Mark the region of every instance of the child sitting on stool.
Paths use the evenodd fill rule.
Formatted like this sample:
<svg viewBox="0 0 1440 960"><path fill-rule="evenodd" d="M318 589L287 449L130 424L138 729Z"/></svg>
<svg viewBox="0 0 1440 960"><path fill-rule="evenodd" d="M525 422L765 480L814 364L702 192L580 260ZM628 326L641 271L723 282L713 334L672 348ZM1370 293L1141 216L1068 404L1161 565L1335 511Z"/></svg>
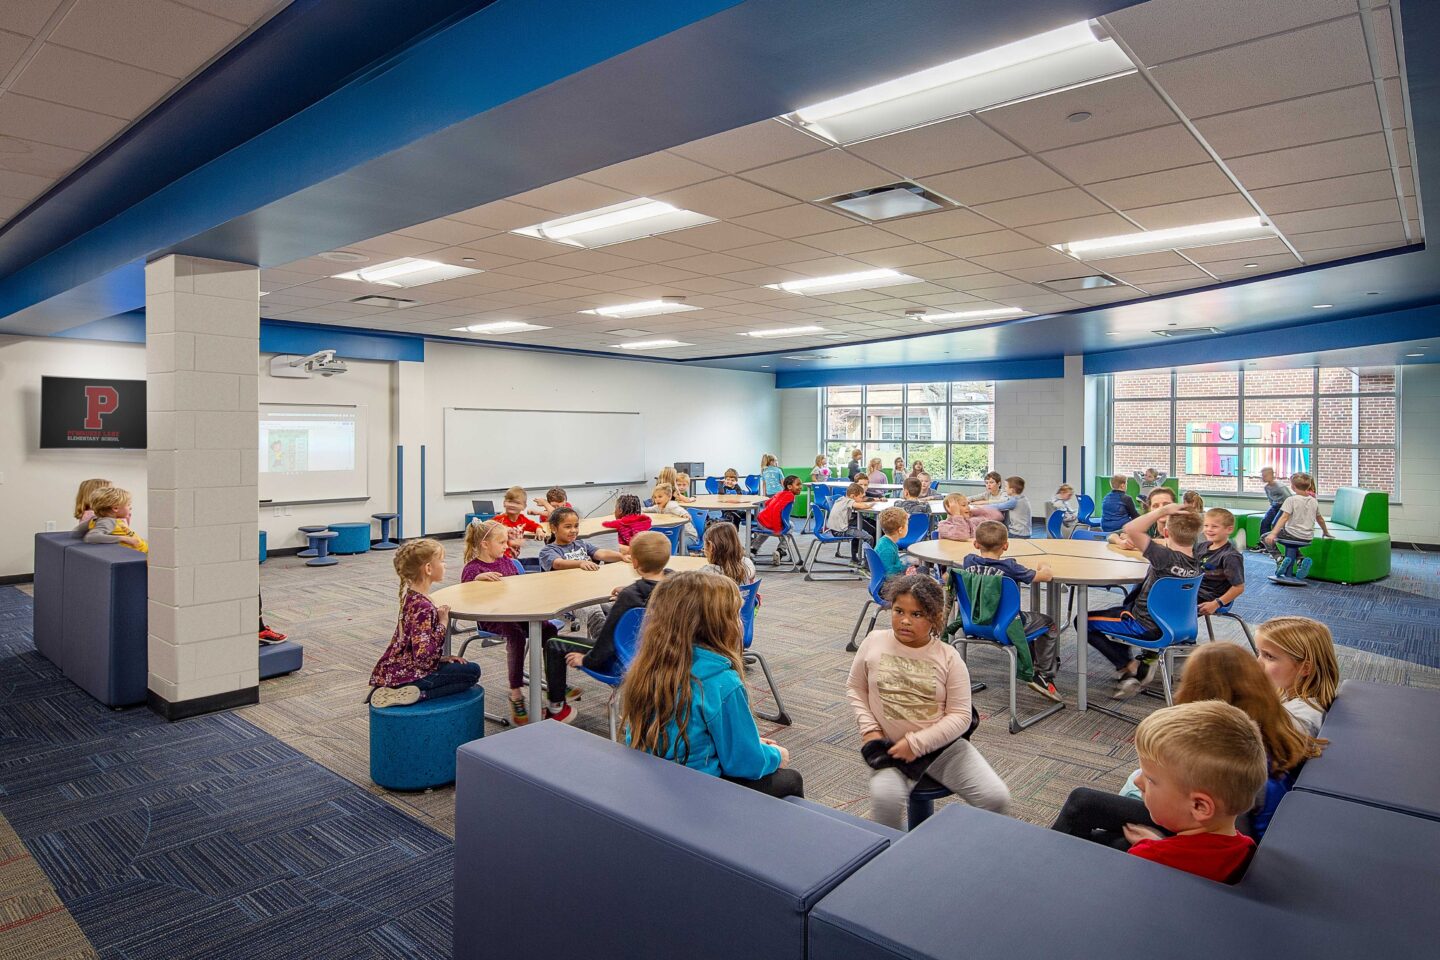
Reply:
<svg viewBox="0 0 1440 960"><path fill-rule="evenodd" d="M368 699L372 707L381 708L413 704L423 699L433 699L462 693L474 686L480 678L480 665L445 654L449 622L449 606L436 607L428 595L436 583L445 577L445 558L443 546L436 540L425 538L404 542L394 553L393 564L400 581L400 605L398 621L391 641L377 662L370 679L371 693Z"/></svg>

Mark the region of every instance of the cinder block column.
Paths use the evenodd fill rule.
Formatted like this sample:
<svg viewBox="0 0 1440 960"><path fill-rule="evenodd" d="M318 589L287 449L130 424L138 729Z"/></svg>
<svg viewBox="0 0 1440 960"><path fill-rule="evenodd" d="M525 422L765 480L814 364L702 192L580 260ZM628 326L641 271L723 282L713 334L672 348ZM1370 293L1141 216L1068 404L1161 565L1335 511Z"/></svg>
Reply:
<svg viewBox="0 0 1440 960"><path fill-rule="evenodd" d="M171 255L146 265L146 327L149 491L147 524L150 533L148 626L149 706L171 720L258 701L257 429L258 269L253 266Z"/></svg>

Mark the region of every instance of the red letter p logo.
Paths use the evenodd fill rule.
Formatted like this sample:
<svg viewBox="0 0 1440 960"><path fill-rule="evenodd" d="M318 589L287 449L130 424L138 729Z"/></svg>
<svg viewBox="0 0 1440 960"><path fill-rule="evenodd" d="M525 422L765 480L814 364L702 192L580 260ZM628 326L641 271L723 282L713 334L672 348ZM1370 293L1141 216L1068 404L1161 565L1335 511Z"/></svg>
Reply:
<svg viewBox="0 0 1440 960"><path fill-rule="evenodd" d="M85 390L86 402L86 415L84 423L84 429L91 430L99 430L103 428L103 416L114 412L118 407L118 392L113 387L103 386L86 386Z"/></svg>

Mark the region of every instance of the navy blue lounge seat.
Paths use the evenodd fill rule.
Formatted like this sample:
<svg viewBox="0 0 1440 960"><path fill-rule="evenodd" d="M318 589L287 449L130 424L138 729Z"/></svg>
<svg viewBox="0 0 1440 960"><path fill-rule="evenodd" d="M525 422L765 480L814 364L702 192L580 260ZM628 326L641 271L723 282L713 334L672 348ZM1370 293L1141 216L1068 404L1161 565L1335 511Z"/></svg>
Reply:
<svg viewBox="0 0 1440 960"><path fill-rule="evenodd" d="M83 545L65 552L63 590L64 624L60 666L66 677L105 705L120 708L146 701L148 674L147 630L148 626L146 555L122 545Z"/></svg>
<svg viewBox="0 0 1440 960"><path fill-rule="evenodd" d="M1440 741L1435 736L1440 727L1440 691L1346 679L1323 722L1321 736L1329 740L1322 756L1306 762L1298 778L1296 789L1347 799L1434 820L1440 820Z"/></svg>
<svg viewBox="0 0 1440 960"><path fill-rule="evenodd" d="M275 644L263 645L259 647L259 677L263 680L297 671L303 667L303 647L299 644L288 640Z"/></svg>
<svg viewBox="0 0 1440 960"><path fill-rule="evenodd" d="M524 955L560 943L592 960L629 960L640 957L683 957L687 960L801 960L805 955L807 913L822 896L889 845L890 839L844 815L820 814L804 805L784 802L561 724L534 722L517 730L464 745L458 750L454 900L466 908L456 911L453 957L462 960Z"/></svg>
<svg viewBox="0 0 1440 960"><path fill-rule="evenodd" d="M82 539L69 532L35 533L34 551L33 640L36 650L57 666L61 664L63 644L64 604L63 595L65 554L71 549L82 545Z"/></svg>

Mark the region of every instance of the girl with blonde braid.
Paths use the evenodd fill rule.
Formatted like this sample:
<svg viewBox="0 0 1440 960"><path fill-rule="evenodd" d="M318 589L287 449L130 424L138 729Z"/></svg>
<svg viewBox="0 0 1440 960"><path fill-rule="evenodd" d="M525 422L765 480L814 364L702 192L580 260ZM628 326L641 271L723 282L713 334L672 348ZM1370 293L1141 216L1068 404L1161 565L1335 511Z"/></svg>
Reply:
<svg viewBox="0 0 1440 960"><path fill-rule="evenodd" d="M393 564L400 581L398 622L391 640L372 672L369 703L378 708L413 704L423 699L431 699L463 693L478 683L480 666L445 654L449 620L449 606L435 606L427 595L445 575L444 547L436 540L425 538L405 542L393 554Z"/></svg>

